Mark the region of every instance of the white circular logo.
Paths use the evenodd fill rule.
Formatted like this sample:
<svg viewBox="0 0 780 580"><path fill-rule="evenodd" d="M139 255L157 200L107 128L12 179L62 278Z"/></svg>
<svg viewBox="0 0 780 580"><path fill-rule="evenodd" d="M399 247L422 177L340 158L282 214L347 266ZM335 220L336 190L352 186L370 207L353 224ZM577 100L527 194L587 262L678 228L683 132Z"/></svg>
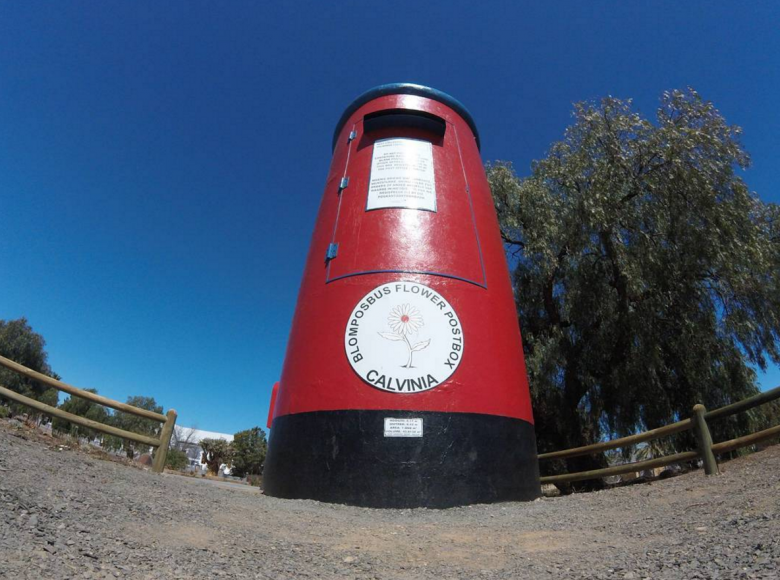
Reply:
<svg viewBox="0 0 780 580"><path fill-rule="evenodd" d="M429 390L444 382L455 372L463 356L464 336L460 321L454 309L439 293L424 285L415 282L399 281L379 286L362 298L351 313L346 328L344 341L346 354L353 369L364 381L377 388L394 393L414 393Z"/></svg>

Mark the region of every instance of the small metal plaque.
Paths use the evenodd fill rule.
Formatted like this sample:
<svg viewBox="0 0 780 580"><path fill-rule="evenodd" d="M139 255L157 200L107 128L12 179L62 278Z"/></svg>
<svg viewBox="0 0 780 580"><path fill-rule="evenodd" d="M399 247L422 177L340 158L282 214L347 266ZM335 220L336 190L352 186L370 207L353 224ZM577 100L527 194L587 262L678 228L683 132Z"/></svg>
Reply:
<svg viewBox="0 0 780 580"><path fill-rule="evenodd" d="M384 437L423 437L423 418L384 418Z"/></svg>

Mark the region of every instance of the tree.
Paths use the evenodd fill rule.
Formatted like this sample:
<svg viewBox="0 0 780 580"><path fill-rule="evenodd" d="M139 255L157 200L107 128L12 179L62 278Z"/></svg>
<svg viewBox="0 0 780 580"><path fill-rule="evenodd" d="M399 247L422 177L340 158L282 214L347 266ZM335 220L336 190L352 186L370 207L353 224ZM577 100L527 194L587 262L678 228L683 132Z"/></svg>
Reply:
<svg viewBox="0 0 780 580"><path fill-rule="evenodd" d="M197 424L196 424L188 428L179 426L175 426L171 438L171 447L182 451L186 451L191 448L197 445L196 437L198 430Z"/></svg>
<svg viewBox="0 0 780 580"><path fill-rule="evenodd" d="M250 475L261 475L267 452L267 444L265 432L258 427L253 428L235 433L232 445L232 475L239 477L244 477Z"/></svg>
<svg viewBox="0 0 780 580"><path fill-rule="evenodd" d="M573 124L544 160L533 163L531 176L519 179L509 163L499 162L486 168L511 264L541 452L589 444L606 437L621 436L690 416L694 403L716 408L758 392L751 364L764 369L768 360L780 362L780 207L762 202L750 192L737 172L750 162L740 143L740 128L728 125L713 105L691 89L663 94L655 125L632 110L630 102L607 97L596 104L576 104ZM716 441L748 426L751 419L745 414L732 421L712 422ZM603 458L575 458L566 463L569 471L603 464Z"/></svg>
<svg viewBox="0 0 780 580"><path fill-rule="evenodd" d="M100 423L107 424L110 418L109 412L102 406L98 404L82 398L74 396L71 396L58 407L62 410ZM54 418L52 422L52 428L54 432L66 433L78 438L92 439L102 435L93 429L77 425L63 419L58 418ZM97 390L93 389L87 389L85 390L97 395Z"/></svg>
<svg viewBox="0 0 780 580"><path fill-rule="evenodd" d="M202 456L202 462L207 464L208 471L215 475L219 472L219 469L222 464L230 465L232 456L232 449L230 443L222 439L211 439L207 438L200 441L200 446L203 451Z"/></svg>
<svg viewBox="0 0 780 580"><path fill-rule="evenodd" d="M56 379L61 379L50 367L43 337L32 329L25 317L17 320L0 320L0 355L10 359L33 370ZM44 384L22 376L4 367L0 367L0 384L13 391L53 406L57 406L58 396L58 391ZM25 412L32 417L40 414L26 407L15 405L10 406L16 412Z"/></svg>
<svg viewBox="0 0 780 580"><path fill-rule="evenodd" d="M152 437L157 437L161 429L161 423L156 421L120 411L117 411L113 416L112 425L121 429ZM126 401L128 405L162 414L163 412L163 407L157 404L153 397L137 396L130 396ZM104 439L106 447L115 449L124 448L128 458L133 460L136 450L137 443L112 436L112 437Z"/></svg>

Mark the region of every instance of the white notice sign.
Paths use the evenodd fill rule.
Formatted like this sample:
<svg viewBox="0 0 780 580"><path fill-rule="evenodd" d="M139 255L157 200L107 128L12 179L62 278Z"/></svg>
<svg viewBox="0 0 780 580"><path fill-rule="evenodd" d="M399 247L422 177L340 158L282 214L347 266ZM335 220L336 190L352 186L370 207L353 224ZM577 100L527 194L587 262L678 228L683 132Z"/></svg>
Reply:
<svg viewBox="0 0 780 580"><path fill-rule="evenodd" d="M384 418L384 437L423 437L423 418Z"/></svg>
<svg viewBox="0 0 780 580"><path fill-rule="evenodd" d="M374 145L367 204L366 210L389 208L401 208L436 211L436 195L432 149L432 143L422 140L403 138L377 140Z"/></svg>

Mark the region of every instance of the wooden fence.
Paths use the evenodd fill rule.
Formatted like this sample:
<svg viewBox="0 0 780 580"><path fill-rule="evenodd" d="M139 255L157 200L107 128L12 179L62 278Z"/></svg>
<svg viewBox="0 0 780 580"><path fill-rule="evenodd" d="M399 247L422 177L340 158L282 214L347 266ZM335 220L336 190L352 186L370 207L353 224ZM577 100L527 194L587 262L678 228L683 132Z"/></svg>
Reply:
<svg viewBox="0 0 780 580"><path fill-rule="evenodd" d="M593 454L613 449L625 447L694 429L698 450L594 470L542 477L541 484L556 484L631 473L682 462L701 459L707 476L718 473L718 468L715 456L757 443L780 435L780 425L738 438L714 444L706 420L714 420L740 413L767 403L780 399L780 386L730 405L708 412L703 405L694 405L691 418L662 427L630 436L581 447L541 454L537 456L539 460L563 459Z"/></svg>
<svg viewBox="0 0 780 580"><path fill-rule="evenodd" d="M714 444L706 420L714 420L740 413L767 403L780 399L780 386L739 402L708 412L703 405L695 405L690 418L662 427L630 436L581 447L541 454L539 460L563 459L593 454L613 449L625 447L694 429L697 443L697 450L595 470L542 477L541 484L556 484L631 473L682 462L702 459L706 475L718 473L717 462L715 456L757 443L776 436L780 436L780 425L738 438ZM0 355L0 365L29 378L46 384L66 393L124 412L163 423L162 430L158 439L124 430L81 417L21 395L0 385L0 395L49 415L89 428L156 448L152 471L159 473L163 471L177 415L174 410L170 410L164 415L122 403L72 386L32 370Z"/></svg>
<svg viewBox="0 0 780 580"><path fill-rule="evenodd" d="M32 408L45 414L60 418L69 422L104 433L154 447L155 451L152 472L161 473L165 465L169 446L177 416L176 412L171 409L165 415L119 402L72 386L37 372L4 357L0 356L0 365L29 378L48 385L63 392L130 414L163 423L159 438L155 438L124 430L79 416L45 404L20 394L0 385L0 396Z"/></svg>

